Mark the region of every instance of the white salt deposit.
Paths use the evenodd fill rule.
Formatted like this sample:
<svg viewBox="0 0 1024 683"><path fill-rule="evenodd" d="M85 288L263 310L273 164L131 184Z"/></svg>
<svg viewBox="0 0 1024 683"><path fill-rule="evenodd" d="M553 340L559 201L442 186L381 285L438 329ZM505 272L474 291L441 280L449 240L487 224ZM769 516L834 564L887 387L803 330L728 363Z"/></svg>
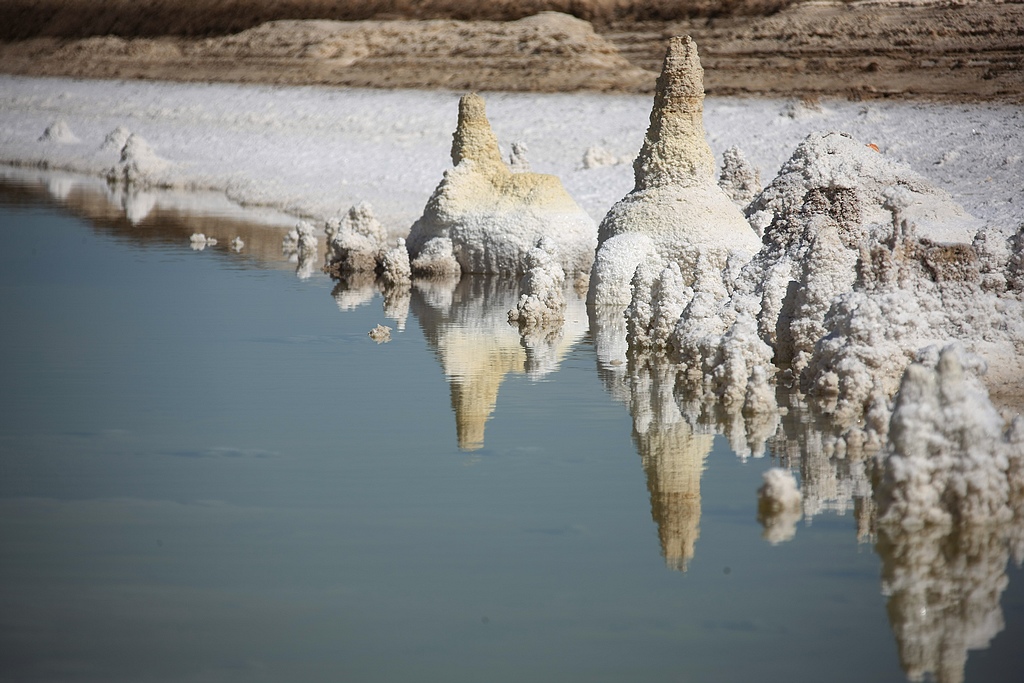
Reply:
<svg viewBox="0 0 1024 683"><path fill-rule="evenodd" d="M375 216L371 205L367 202L362 202L356 206L351 207L343 217L328 220L325 225L328 246L327 253L327 268L335 273L373 272L377 269L387 248L387 232Z"/></svg>
<svg viewBox="0 0 1024 683"><path fill-rule="evenodd" d="M552 242L546 238L542 238L534 249L527 254L526 272L519 283L522 293L515 309L508 312L508 319L511 324L516 324L522 329L545 327L560 327L563 321L566 304L564 289L566 285L565 272L556 260L556 250Z"/></svg>
<svg viewBox="0 0 1024 683"><path fill-rule="evenodd" d="M49 125L38 139L41 142L47 142L63 144L70 144L80 142L79 138L74 134L67 122L62 119L58 119Z"/></svg>
<svg viewBox="0 0 1024 683"><path fill-rule="evenodd" d="M411 269L414 274L421 277L448 279L453 278L457 279L461 274L462 270L454 254L454 247L450 238L446 237L435 237L425 241L415 258L411 259Z"/></svg>
<svg viewBox="0 0 1024 683"><path fill-rule="evenodd" d="M975 374L985 368L980 359L966 355L960 347L951 344L938 353L932 350L921 362L910 365L905 372L895 403L889 429L890 446L880 455L881 479L875 491L881 525L894 525L910 532L933 525L968 527L1010 522L1021 505L1024 489L1024 418L1019 417L1008 427L989 399L988 393Z"/></svg>
<svg viewBox="0 0 1024 683"><path fill-rule="evenodd" d="M369 331L368 336L377 344L385 343L391 341L391 334L392 328L378 324L376 327Z"/></svg>
<svg viewBox="0 0 1024 683"><path fill-rule="evenodd" d="M202 233L193 233L190 237L190 247L195 251L203 251L208 246L215 246L217 243L217 239L209 237Z"/></svg>
<svg viewBox="0 0 1024 683"><path fill-rule="evenodd" d="M734 146L727 149L724 154L718 184L729 197L741 208L746 207L750 202L762 189L760 174L750 163L739 147Z"/></svg>
<svg viewBox="0 0 1024 683"><path fill-rule="evenodd" d="M471 93L460 100L458 124L453 141L451 155L454 167L445 173L419 220L412 226L407 243L414 263L429 240L441 237L451 239L455 258L464 272L523 274L528 253L542 237L548 238L557 262L568 274L590 270L597 238L594 223L565 191L557 177L526 172L513 173L503 161L496 138L487 119L483 98Z"/></svg>
<svg viewBox="0 0 1024 683"><path fill-rule="evenodd" d="M121 150L119 160L108 170L106 176L109 183L116 184L120 183L126 186L138 187L157 186L170 186L174 184L163 173L168 170L170 165L167 161L156 154L144 138L136 134L130 134Z"/></svg>
<svg viewBox="0 0 1024 683"><path fill-rule="evenodd" d="M760 248L760 242L740 212L714 180L715 163L713 154L705 138L703 123L703 73L694 43L688 37L671 39L659 79L647 134L639 155L634 163L635 183L634 190L612 207L600 225L598 255L592 275L589 301L599 306L628 304L631 296L630 285L634 269L643 261L656 257L662 264L677 263L687 285L691 284L698 260L719 271L723 270L730 255L735 253L750 258ZM642 235L650 240L650 244L617 242L607 246L608 253L602 254L610 239L625 234Z"/></svg>
<svg viewBox="0 0 1024 683"><path fill-rule="evenodd" d="M397 287L401 286L408 287L411 282L412 272L407 249L404 239L398 238L394 246L390 248L384 248L381 253L380 262L382 279L386 287Z"/></svg>

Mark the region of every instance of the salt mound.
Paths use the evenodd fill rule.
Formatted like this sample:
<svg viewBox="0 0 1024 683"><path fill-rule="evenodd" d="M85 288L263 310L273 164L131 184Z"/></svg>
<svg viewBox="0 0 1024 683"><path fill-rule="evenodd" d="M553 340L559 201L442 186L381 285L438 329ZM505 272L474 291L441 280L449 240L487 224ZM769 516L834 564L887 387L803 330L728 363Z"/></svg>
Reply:
<svg viewBox="0 0 1024 683"><path fill-rule="evenodd" d="M50 142L64 144L71 144L80 142L79 138L74 134L67 122L62 119L58 119L49 125L38 139L41 142Z"/></svg>
<svg viewBox="0 0 1024 683"><path fill-rule="evenodd" d="M420 277L446 279L458 279L461 275L461 267L455 257L453 242L447 237L434 237L426 241L415 258L411 260L412 273Z"/></svg>
<svg viewBox="0 0 1024 683"><path fill-rule="evenodd" d="M119 126L106 135L100 149L105 151L110 150L120 152L124 147L128 139L132 134L130 130L122 126Z"/></svg>
<svg viewBox="0 0 1024 683"><path fill-rule="evenodd" d="M981 364L979 359L966 356L960 347L951 344L933 357L911 365L906 369L895 403L889 429L890 445L880 458L881 480L875 491L879 512L879 523L914 530L930 525L965 526L1006 523L1011 520L1024 492L1024 419L1019 417L1008 430L1003 419L992 404L984 387L974 374Z"/></svg>
<svg viewBox="0 0 1024 683"><path fill-rule="evenodd" d="M599 249L591 279L590 302L599 305L627 305L630 299L630 282L637 265L649 258L665 263L676 262L690 285L699 258L703 257L708 266L721 271L734 251L748 260L760 248L760 241L737 207L714 181L715 160L706 140L703 125L703 73L694 42L688 37L674 37L670 42L657 88L647 134L639 155L634 163L635 189L611 208L599 227ZM646 237L650 242L614 239L626 235Z"/></svg>
<svg viewBox="0 0 1024 683"><path fill-rule="evenodd" d="M586 272L591 267L596 240L596 231L593 221L569 196L556 176L523 172L514 174L504 162L486 115L484 99L471 93L460 100L458 125L452 147L453 169L448 170L429 201L421 218L412 226L407 242L411 259L415 263L429 240L446 237L451 240L455 257L463 272L523 274L528 252L545 236L554 250L554 258L566 273Z"/></svg>
<svg viewBox="0 0 1024 683"><path fill-rule="evenodd" d="M517 324L522 329L545 327L560 327L564 320L566 301L564 293L565 273L553 257L553 248L547 238L542 238L527 257L527 270L520 283L522 293L515 310L509 310L508 317L510 324Z"/></svg>
<svg viewBox="0 0 1024 683"><path fill-rule="evenodd" d="M328 220L325 229L328 244L326 269L333 274L360 272L373 272L377 269L386 250L387 234L385 228L375 217L371 206L365 201L351 208L342 219L335 218Z"/></svg>
<svg viewBox="0 0 1024 683"><path fill-rule="evenodd" d="M119 161L107 171L107 181L113 184L123 184L127 186L145 186L165 184L157 175L169 167L169 163L157 155L143 138L137 134L130 134L126 140L121 152Z"/></svg>
<svg viewBox="0 0 1024 683"><path fill-rule="evenodd" d="M887 206L887 192L898 187L910 194L904 217L917 225L919 235L937 242L970 242L980 225L944 192L903 164L897 162L843 133L833 132L818 132L811 134L800 144L772 182L745 211L751 223L763 230L771 245L786 246L795 242L807 242L806 226L809 219L816 215L828 217L838 225L845 244L851 249L874 233L876 240L891 234L892 216Z"/></svg>

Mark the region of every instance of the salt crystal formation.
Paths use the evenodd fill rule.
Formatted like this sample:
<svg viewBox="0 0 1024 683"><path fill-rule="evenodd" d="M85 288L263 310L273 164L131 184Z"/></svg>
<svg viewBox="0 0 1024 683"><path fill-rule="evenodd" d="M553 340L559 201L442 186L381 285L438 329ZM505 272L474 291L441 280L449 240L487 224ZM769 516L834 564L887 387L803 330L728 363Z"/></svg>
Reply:
<svg viewBox="0 0 1024 683"><path fill-rule="evenodd" d="M796 533L796 525L802 515L802 498L793 474L788 469L772 468L763 473L763 485L758 491L758 520L764 528L763 537L774 545L792 539Z"/></svg>
<svg viewBox="0 0 1024 683"><path fill-rule="evenodd" d="M1011 238L997 229L984 229L946 194L913 171L841 133L814 133L807 137L774 180L746 208L751 223L764 233L762 249L746 264L734 254L721 275L703 251L698 255L691 282L669 270L644 263L634 275L631 305L627 309L629 344L637 349L663 350L684 365L682 386L713 395L726 404L741 404L745 414L773 409L769 384L779 367L788 368L804 391L812 393L838 421L852 426L865 412L879 416L854 429L858 446L881 447L887 426L887 402L895 393L904 368L922 347L956 339L1000 369L989 380L996 385L1019 383L1024 353L1024 290L1018 289L1022 233ZM682 308L674 327L669 318Z"/></svg>
<svg viewBox="0 0 1024 683"><path fill-rule="evenodd" d="M215 246L217 242L216 238L209 237L202 233L195 233L190 236L190 248L195 251L203 251L208 246Z"/></svg>
<svg viewBox="0 0 1024 683"><path fill-rule="evenodd" d="M703 73L694 42L688 37L671 38L656 93L645 142L634 164L635 189L612 207L600 225L598 235L599 246L592 275L588 301L599 306L609 305L626 306L631 298L630 284L637 266L643 262L676 263L684 276L684 284L691 285L699 264L721 273L731 255L746 261L760 249L760 241L737 207L715 182L715 159L705 139L703 123Z"/></svg>
<svg viewBox="0 0 1024 683"><path fill-rule="evenodd" d="M49 125L38 139L41 142L47 142L63 144L72 144L80 142L79 138L73 132L67 122L62 119L58 119Z"/></svg>
<svg viewBox="0 0 1024 683"><path fill-rule="evenodd" d="M386 248L387 234L381 223L375 217L371 206L367 202L351 207L343 217L328 220L325 226L328 246L326 270L334 275L361 272L375 272L380 264Z"/></svg>
<svg viewBox="0 0 1024 683"><path fill-rule="evenodd" d="M720 172L718 184L729 197L741 208L747 206L750 202L762 189L759 172L751 165L738 147L734 146L727 149L723 155L723 164Z"/></svg>
<svg viewBox="0 0 1024 683"><path fill-rule="evenodd" d="M881 525L895 525L912 532L930 525L965 526L1000 524L1012 521L1024 489L1024 419L1018 418L1008 430L1003 419L993 406L984 387L971 370L980 364L980 359L968 357L957 345L949 345L934 359L926 358L907 367L897 395L889 429L890 445L880 457L882 477L875 491Z"/></svg>
<svg viewBox="0 0 1024 683"><path fill-rule="evenodd" d="M548 237L554 250L555 259L565 272L572 274L589 271L597 241L594 222L569 196L555 176L524 172L513 173L503 160L494 134L486 117L484 100L475 93L460 99L458 124L452 146L453 169L448 170L428 202L423 214L412 227L407 242L414 271L419 258L431 240L445 237L452 242L452 255L464 273L500 273L522 275L528 254L542 237Z"/></svg>
<svg viewBox="0 0 1024 683"><path fill-rule="evenodd" d="M411 265L412 273L419 277L442 279L458 279L461 275L462 270L454 254L454 245L449 237L435 237L425 241L415 258L411 258Z"/></svg>
<svg viewBox="0 0 1024 683"><path fill-rule="evenodd" d="M377 344L385 343L391 341L391 334L392 328L378 324L377 326L368 332L368 336Z"/></svg>
<svg viewBox="0 0 1024 683"><path fill-rule="evenodd" d="M132 135L131 131L123 126L119 126L106 135L100 149L106 151L112 151L120 153L128 139Z"/></svg>
<svg viewBox="0 0 1024 683"><path fill-rule="evenodd" d="M300 279L307 279L311 277L316 268L315 261L318 249L318 242L314 226L305 221L299 221L294 228L285 235L282 244L282 251L291 261L297 263L296 274Z"/></svg>
<svg viewBox="0 0 1024 683"><path fill-rule="evenodd" d="M137 134L130 134L122 147L119 160L106 174L108 182L115 185L120 184L137 187L156 186L162 186L170 184L159 175L170 166L169 162L158 156L149 145L146 140Z"/></svg>
<svg viewBox="0 0 1024 683"><path fill-rule="evenodd" d="M527 256L527 270L520 283L522 293L515 309L508 312L509 322L518 325L522 328L532 328L550 326L560 327L563 321L566 302L564 293L565 281L565 273L555 260L553 255L554 247L547 238L542 238Z"/></svg>
<svg viewBox="0 0 1024 683"><path fill-rule="evenodd" d="M1000 597L1007 584L1006 565L1012 550L1019 566L1024 545L1024 419L1019 417L1007 428L972 369L978 364L954 344L907 368L897 397L889 431L890 444L879 458L880 476L874 491L878 504L879 555L883 558L883 592L889 596L888 609L904 669L914 681L932 673L939 682L962 682L968 650L984 648L1003 627Z"/></svg>

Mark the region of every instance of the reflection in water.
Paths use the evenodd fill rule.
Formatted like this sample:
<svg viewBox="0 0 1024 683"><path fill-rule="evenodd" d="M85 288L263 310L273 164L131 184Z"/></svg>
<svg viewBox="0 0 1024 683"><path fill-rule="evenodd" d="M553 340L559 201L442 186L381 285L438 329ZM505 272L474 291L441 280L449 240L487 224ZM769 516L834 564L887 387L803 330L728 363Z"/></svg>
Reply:
<svg viewBox="0 0 1024 683"><path fill-rule="evenodd" d="M159 243L180 246L189 245L191 235L198 233L217 240L217 251L232 253L231 242L238 236L245 247L240 256L250 263L279 268L288 267L280 251L283 232L296 223L294 218L275 211L244 209L232 203L221 193L200 193L153 189L141 190L110 185L100 179L65 173L56 173L0 166L0 193L5 201L14 204L29 201L55 200L72 214L87 220L97 231L109 233L144 244Z"/></svg>
<svg viewBox="0 0 1024 683"><path fill-rule="evenodd" d="M685 571L688 563L694 556L695 543L699 537L701 510L700 481L705 459L712 449L714 435L695 433L679 411L674 395L676 366L649 361L630 365L629 381L631 392L629 406L633 421L633 435L647 479L652 517L657 525L662 553L668 566L679 571Z"/></svg>
<svg viewBox="0 0 1024 683"><path fill-rule="evenodd" d="M855 514L859 539L877 538L874 547L881 560L881 584L902 667L911 681L932 677L943 683L962 682L969 650L985 648L1004 627L1000 599L1008 584L1007 566L1011 556L1019 565L1024 553L1024 528L1017 500L1014 523L970 528L970 533L945 526L907 534L891 526L876 529L870 478L870 447L837 436L841 429L803 396L780 388L770 409L749 413L689 380L686 369L657 357L627 353L623 315L591 313L599 376L610 395L627 407L633 419L633 437L647 481L651 510L666 565L683 572L694 559L701 523L701 476L716 433L725 435L739 458L767 455L799 477L803 507L765 525L768 541L784 540L796 532L798 521L828 512ZM331 294L342 312L370 303L382 291L384 313L402 331L411 309L448 378L460 449L475 450L484 446L486 422L494 412L501 383L509 372L540 378L556 370L566 352L587 330L582 297L568 291L565 327L543 328L524 334L506 322L519 297L517 282L470 275L460 280L417 280L412 287L383 287L373 274L357 274L337 282ZM38 174L34 185L3 183L21 170L0 172L0 191L11 204L50 195L102 231L144 243L166 243L183 247L195 231L216 237L226 257L232 237L242 236L249 266L267 263L282 267L281 236L294 219L260 222L236 215L197 216L189 212L200 203L194 197L157 192L131 194L71 176ZM751 518L757 513L751 490Z"/></svg>
<svg viewBox="0 0 1024 683"><path fill-rule="evenodd" d="M931 527L920 531L904 532L895 527L879 529L876 550L882 560L882 591L888 598L887 609L903 669L910 680L919 681L930 675L940 683L959 683L963 681L968 650L987 649L992 639L1005 628L999 600L1008 583L1006 570L1012 544L1019 549L1023 527L1018 523L990 528L971 528L968 533L945 527ZM1015 562L1020 565L1021 555L1015 551Z"/></svg>
<svg viewBox="0 0 1024 683"><path fill-rule="evenodd" d="M452 407L455 414L459 447L464 450L476 450L483 447L486 422L494 411L501 382L508 373L524 373L537 380L556 370L561 358L586 332L586 316L582 298L573 292L567 292L567 307L565 324L560 333L548 334L524 344L517 329L508 323L508 312L515 308L519 295L519 286L517 282L493 276L464 275L460 281L415 280L411 296L411 308L423 331L428 343L435 352L450 383Z"/></svg>

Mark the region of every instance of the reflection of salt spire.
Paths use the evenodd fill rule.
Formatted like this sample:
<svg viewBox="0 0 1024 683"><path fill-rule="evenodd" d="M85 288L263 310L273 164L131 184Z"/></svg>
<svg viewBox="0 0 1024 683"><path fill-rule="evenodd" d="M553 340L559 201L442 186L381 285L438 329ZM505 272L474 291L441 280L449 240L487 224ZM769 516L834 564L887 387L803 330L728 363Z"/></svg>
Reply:
<svg viewBox="0 0 1024 683"><path fill-rule="evenodd" d="M521 374L527 371L528 354L521 343L518 330L508 324L508 310L515 305L519 290L515 281L496 278L463 277L449 294L445 294L438 283L420 279L415 281L412 296L411 308L422 328L429 345L434 349L450 384L452 410L455 414L459 448L466 450L483 448L486 424L495 408L500 387L507 374ZM571 312L560 339L554 343L548 363L542 368L533 368L532 378L557 369L561 357L585 333L586 325L582 301L577 298L568 302Z"/></svg>
<svg viewBox="0 0 1024 683"><path fill-rule="evenodd" d="M634 422L634 438L641 456L650 494L652 519L657 523L662 552L668 566L683 572L694 555L701 514L700 480L706 457L713 445L713 434L695 434L679 412L673 397L675 366L667 365L646 365L632 376L631 412Z"/></svg>
<svg viewBox="0 0 1024 683"><path fill-rule="evenodd" d="M715 159L705 138L703 122L703 104L704 100L703 69L700 63L696 45L689 36L677 36L670 39L661 74L657 82L655 100L645 141L634 166L637 190L670 184L684 186L705 182L715 175Z"/></svg>

